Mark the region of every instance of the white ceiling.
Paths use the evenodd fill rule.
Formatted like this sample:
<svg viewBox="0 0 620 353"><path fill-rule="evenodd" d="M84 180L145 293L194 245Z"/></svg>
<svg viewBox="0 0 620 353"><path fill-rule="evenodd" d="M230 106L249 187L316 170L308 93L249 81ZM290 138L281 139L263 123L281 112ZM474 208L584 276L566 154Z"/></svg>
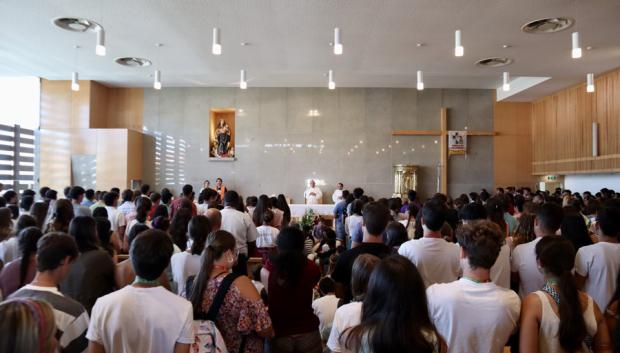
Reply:
<svg viewBox="0 0 620 353"><path fill-rule="evenodd" d="M238 84L240 68L246 68L250 87L326 87L326 71L333 68L338 87L415 87L416 69L424 70L425 86L429 88L495 88L499 86L502 69L477 68L473 63L479 59L492 56L507 56L515 60L508 68L512 76L550 76L550 80L513 96L509 100L530 100L585 80L586 72L601 73L620 66L620 0L212 0L0 0L0 76L34 75L49 79L69 79L76 66L74 45L80 45L76 67L81 79L91 79L115 86L151 87L153 68L161 68L163 86L232 86ZM577 19L576 29L580 32L584 56L578 60L570 59L570 35L573 29L549 35L524 34L520 28L525 22L550 16L571 16ZM52 26L51 19L63 16L85 17L101 23L106 31L108 56L99 57L94 54L95 37L93 33L80 34L68 32ZM146 68L125 68L113 62L120 56L137 56L151 59L155 67ZM221 28L223 55L210 55L211 30L215 25ZM341 27L344 55L334 56L329 45L335 26ZM457 59L453 54L454 29L462 29L466 56ZM502 44L509 44L511 48L503 49ZM165 44L159 50L155 43Z"/></svg>

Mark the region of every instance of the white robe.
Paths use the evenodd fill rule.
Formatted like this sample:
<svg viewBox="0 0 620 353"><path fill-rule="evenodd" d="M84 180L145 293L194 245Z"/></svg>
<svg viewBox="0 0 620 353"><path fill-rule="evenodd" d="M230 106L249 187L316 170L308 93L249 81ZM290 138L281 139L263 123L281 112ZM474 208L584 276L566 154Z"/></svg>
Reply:
<svg viewBox="0 0 620 353"><path fill-rule="evenodd" d="M322 202L322 192L319 188L315 186L314 188L310 187L304 192L304 196L306 201L306 204L321 204ZM316 195L310 195L310 193L314 193Z"/></svg>

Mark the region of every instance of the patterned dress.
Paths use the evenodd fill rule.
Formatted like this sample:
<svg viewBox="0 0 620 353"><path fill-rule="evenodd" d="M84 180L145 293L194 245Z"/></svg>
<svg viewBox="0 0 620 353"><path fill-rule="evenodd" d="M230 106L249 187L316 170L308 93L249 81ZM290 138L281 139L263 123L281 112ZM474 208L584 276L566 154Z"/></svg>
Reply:
<svg viewBox="0 0 620 353"><path fill-rule="evenodd" d="M239 352L239 350L243 335L247 335L246 341L245 352L250 353L262 353L264 348L264 340L255 333L265 330L271 326L271 320L268 313L267 308L261 299L253 301L242 297L238 288L233 284L230 288L225 297L216 319L216 324L223 337L229 352L234 353ZM207 312L216 293L225 276L220 276L209 281L203 297L203 311Z"/></svg>

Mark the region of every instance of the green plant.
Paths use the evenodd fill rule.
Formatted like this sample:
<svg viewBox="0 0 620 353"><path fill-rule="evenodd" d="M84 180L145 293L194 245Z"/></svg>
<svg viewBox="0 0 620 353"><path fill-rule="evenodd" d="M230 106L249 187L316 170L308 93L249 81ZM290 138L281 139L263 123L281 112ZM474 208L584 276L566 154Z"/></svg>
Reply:
<svg viewBox="0 0 620 353"><path fill-rule="evenodd" d="M305 228L312 228L314 225L315 216L314 212L311 208L307 208L304 214L301 219L300 224L302 230Z"/></svg>

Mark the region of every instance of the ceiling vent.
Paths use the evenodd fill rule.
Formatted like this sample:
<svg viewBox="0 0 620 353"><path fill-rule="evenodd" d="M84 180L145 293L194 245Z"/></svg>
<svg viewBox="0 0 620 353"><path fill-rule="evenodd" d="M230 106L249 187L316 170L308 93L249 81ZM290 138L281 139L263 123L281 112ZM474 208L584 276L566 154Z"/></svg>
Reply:
<svg viewBox="0 0 620 353"><path fill-rule="evenodd" d="M61 18L57 18L52 21L54 25L62 29L74 32L78 32L80 33L85 32L89 30L95 30L101 26L93 21L83 18L77 18L63 17Z"/></svg>
<svg viewBox="0 0 620 353"><path fill-rule="evenodd" d="M115 62L121 65L131 67L144 67L149 66L152 64L150 60L142 58L132 57L123 57L115 59Z"/></svg>
<svg viewBox="0 0 620 353"><path fill-rule="evenodd" d="M513 60L509 58L497 57L493 57L491 58L487 58L476 61L476 66L481 67L487 67L494 68L501 67L509 65L513 62Z"/></svg>
<svg viewBox="0 0 620 353"><path fill-rule="evenodd" d="M533 21L527 23L522 26L522 31L526 33L537 34L545 34L558 32L570 28L575 22L574 18L568 17L558 17L554 18L546 18Z"/></svg>

